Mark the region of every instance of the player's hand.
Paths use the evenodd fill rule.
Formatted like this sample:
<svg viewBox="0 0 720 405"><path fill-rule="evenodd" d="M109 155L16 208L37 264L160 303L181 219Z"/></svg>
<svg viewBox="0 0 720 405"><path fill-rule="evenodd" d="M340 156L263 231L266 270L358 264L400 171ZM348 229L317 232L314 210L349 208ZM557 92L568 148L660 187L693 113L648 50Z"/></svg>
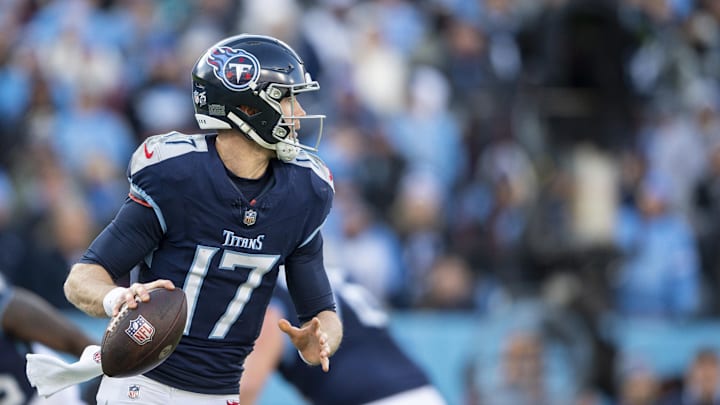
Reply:
<svg viewBox="0 0 720 405"><path fill-rule="evenodd" d="M174 284L169 280L163 279L159 279L146 283L134 283L125 290L114 306L113 316L117 315L124 304L131 309L137 308L139 302L146 302L150 300L150 296L148 291L158 288L165 288L169 290L174 290L175 288Z"/></svg>
<svg viewBox="0 0 720 405"><path fill-rule="evenodd" d="M293 326L285 319L281 319L278 323L279 328L290 337L291 341L298 350L303 359L307 362L314 365L320 364L324 372L329 372L329 367L330 347L328 341L328 337L326 333L322 331L320 321L316 316L313 319L299 328Z"/></svg>

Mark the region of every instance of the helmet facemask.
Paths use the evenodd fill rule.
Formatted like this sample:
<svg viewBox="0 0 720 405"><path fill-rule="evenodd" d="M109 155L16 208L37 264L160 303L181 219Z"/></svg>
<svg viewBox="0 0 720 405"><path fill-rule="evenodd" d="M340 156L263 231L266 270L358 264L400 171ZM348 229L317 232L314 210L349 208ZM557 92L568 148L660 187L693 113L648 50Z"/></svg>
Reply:
<svg viewBox="0 0 720 405"><path fill-rule="evenodd" d="M317 152L321 140L325 115L300 113L296 107L301 104L296 100L301 94L319 90L320 86L317 82L310 79L311 75L307 74L307 83L297 84L270 83L266 89L257 91L258 96L280 114L270 133L275 143L268 142L247 126L238 125L239 129L262 147L275 150L279 159L286 162L294 159L302 149L313 153ZM311 121L316 121L317 127L313 143L300 143L300 130L303 122ZM282 102L285 98L290 108L286 115L282 108ZM238 119L228 113L228 118L234 122Z"/></svg>

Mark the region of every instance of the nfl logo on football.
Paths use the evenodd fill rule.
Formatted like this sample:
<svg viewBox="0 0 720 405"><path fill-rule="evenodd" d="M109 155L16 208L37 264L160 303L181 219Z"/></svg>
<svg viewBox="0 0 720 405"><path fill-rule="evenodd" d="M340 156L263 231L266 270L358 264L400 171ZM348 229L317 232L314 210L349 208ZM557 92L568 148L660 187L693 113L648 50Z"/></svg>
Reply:
<svg viewBox="0 0 720 405"><path fill-rule="evenodd" d="M147 321L141 314L137 318L131 321L129 327L125 331L127 335L135 341L138 345L143 345L151 341L155 332L154 326Z"/></svg>
<svg viewBox="0 0 720 405"><path fill-rule="evenodd" d="M247 226L251 226L255 224L257 217L257 213L255 210L249 209L244 212L244 214L243 223Z"/></svg>

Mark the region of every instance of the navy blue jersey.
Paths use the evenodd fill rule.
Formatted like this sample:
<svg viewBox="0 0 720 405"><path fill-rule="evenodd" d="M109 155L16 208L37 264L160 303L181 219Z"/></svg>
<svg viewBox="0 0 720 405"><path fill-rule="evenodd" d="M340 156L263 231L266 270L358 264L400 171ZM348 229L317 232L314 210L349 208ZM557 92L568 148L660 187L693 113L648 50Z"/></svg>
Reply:
<svg viewBox="0 0 720 405"><path fill-rule="evenodd" d="M278 369L283 378L295 387L314 405L347 405L362 404L388 397L409 390L429 385L429 381L426 375L413 360L408 357L391 336L387 326L387 316L367 289L357 284L351 283L333 274L331 280L339 315L343 323L343 341L339 349L332 357L330 370L327 374L318 367L310 367L300 359L292 345L288 345L289 355L284 356ZM292 301L282 282L277 284L270 306L279 309L290 322L297 326L300 322L293 314Z"/></svg>
<svg viewBox="0 0 720 405"><path fill-rule="evenodd" d="M277 279L279 265L286 264L288 285L299 285L293 280L312 279L309 286L327 284L327 291L307 292L308 283L303 284L302 293L295 293L298 311L307 317L334 305L322 264L322 242L319 230L331 207L333 191L330 173L317 157L303 153L289 164L271 159L272 176L266 189L253 199L247 199L229 177L215 147L216 135L190 135L172 133L148 138L135 152L128 169L131 199L152 208L162 230L162 235L155 249L147 254L138 274L139 283L166 278L185 291L188 301L188 319L183 337L174 353L160 366L145 375L170 386L201 393L236 394L243 363L261 329L264 313ZM104 265L115 279L125 276L132 268L112 266L109 250L101 247L93 252L98 263Z"/></svg>
<svg viewBox="0 0 720 405"><path fill-rule="evenodd" d="M25 404L34 396L34 390L27 378L25 372L25 354L30 351L27 343L21 342L6 334L2 329L2 321L6 308L12 297L13 290L5 281L0 273L0 384L0 403L10 403Z"/></svg>

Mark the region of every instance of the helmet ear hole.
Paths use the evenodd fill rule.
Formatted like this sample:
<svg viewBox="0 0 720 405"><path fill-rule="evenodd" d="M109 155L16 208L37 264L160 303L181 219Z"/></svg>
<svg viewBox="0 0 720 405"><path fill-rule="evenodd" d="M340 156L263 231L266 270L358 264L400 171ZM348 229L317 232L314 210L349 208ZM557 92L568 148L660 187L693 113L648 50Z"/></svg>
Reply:
<svg viewBox="0 0 720 405"><path fill-rule="evenodd" d="M241 105L237 107L237 108L248 116L252 116L257 114L260 113L260 110L256 108L250 106L242 105Z"/></svg>

